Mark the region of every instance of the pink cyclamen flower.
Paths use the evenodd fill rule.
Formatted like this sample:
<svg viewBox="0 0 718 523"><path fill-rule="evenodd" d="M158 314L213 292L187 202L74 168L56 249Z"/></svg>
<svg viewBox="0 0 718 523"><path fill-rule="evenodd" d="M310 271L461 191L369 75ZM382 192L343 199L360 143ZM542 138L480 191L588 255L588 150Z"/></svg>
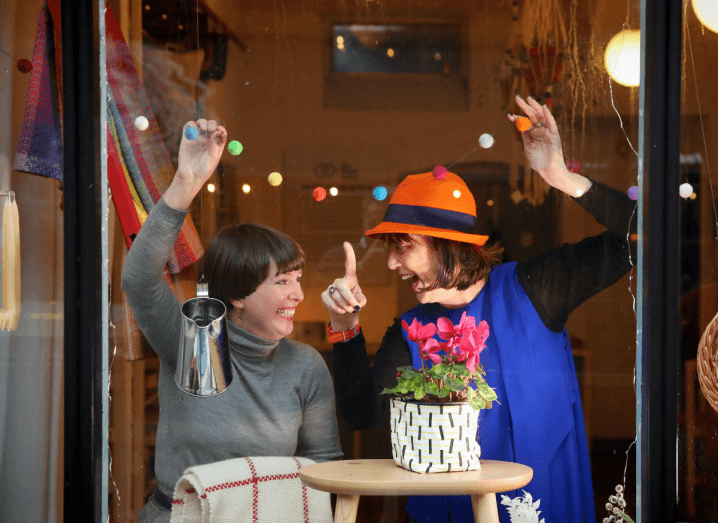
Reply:
<svg viewBox="0 0 718 523"><path fill-rule="evenodd" d="M408 339L412 341L421 342L432 338L436 332L436 324L430 323L425 326L420 323L415 317L412 324L408 325L406 321L402 319L402 326L407 332Z"/></svg>
<svg viewBox="0 0 718 523"><path fill-rule="evenodd" d="M473 316L468 316L465 311L462 316L459 324L455 326L448 318L439 318L437 321L437 332L442 339L448 340L455 336L460 336L475 328L475 320Z"/></svg>
<svg viewBox="0 0 718 523"><path fill-rule="evenodd" d="M489 335L489 328L486 321L481 321L481 323L466 333L462 338L459 347L461 354L459 361L466 361L466 368L474 375L476 365L480 363L480 354L486 346L486 341Z"/></svg>
<svg viewBox="0 0 718 523"><path fill-rule="evenodd" d="M447 348L445 344L438 342L436 339L432 338L425 342L427 343L422 344L421 349L421 355L423 359L427 360L431 360L433 364L439 364L442 362L441 355L437 353L443 350L445 353Z"/></svg>

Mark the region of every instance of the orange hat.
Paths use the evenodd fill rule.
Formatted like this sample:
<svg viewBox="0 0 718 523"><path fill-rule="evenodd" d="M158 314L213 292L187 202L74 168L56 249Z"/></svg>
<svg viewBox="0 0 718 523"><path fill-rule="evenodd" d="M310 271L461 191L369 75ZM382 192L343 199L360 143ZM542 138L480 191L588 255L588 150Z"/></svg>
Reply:
<svg viewBox="0 0 718 523"><path fill-rule="evenodd" d="M443 179L438 179L430 172L425 174L410 175L400 183L392 196L382 222L374 228L366 232L366 236L374 236L385 233L404 233L431 236L484 246L489 236L472 234L476 219L476 206L474 198L465 182L455 174L447 172Z"/></svg>

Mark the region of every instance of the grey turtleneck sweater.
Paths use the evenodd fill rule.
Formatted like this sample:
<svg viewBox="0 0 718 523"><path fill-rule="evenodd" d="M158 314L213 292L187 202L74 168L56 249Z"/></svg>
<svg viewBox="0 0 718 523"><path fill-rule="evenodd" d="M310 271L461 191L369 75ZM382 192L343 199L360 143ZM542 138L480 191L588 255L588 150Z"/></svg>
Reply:
<svg viewBox="0 0 718 523"><path fill-rule="evenodd" d="M339 443L332 381L324 360L313 347L284 338L277 342L259 338L228 321L233 383L225 392L215 397L197 398L181 392L175 384L174 378L181 322L180 304L162 278L163 271L187 212L174 210L160 200L150 213L127 255L122 274L122 288L139 326L160 359L159 394L160 411L156 442L155 472L161 491L171 495L178 480L188 467L244 456L303 456L319 462L340 459L342 455Z"/></svg>

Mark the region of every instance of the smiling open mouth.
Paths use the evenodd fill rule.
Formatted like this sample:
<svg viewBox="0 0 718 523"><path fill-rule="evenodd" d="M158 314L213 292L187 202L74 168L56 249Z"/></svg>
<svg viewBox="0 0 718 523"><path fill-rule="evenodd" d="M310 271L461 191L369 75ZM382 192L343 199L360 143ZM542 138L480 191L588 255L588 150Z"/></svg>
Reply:
<svg viewBox="0 0 718 523"><path fill-rule="evenodd" d="M285 319L289 321L292 321L295 311L295 309L277 309L277 314L281 316Z"/></svg>

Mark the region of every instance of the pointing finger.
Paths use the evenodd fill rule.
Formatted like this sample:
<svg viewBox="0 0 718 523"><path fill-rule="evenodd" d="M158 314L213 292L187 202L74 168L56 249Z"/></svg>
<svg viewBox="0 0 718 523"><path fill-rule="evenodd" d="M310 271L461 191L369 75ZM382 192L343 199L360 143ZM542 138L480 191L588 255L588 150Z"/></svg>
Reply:
<svg viewBox="0 0 718 523"><path fill-rule="evenodd" d="M352 245L348 242L344 242L343 246L344 248L346 260L345 263L345 279L347 279L349 283L355 285L357 284L356 269L356 257Z"/></svg>

